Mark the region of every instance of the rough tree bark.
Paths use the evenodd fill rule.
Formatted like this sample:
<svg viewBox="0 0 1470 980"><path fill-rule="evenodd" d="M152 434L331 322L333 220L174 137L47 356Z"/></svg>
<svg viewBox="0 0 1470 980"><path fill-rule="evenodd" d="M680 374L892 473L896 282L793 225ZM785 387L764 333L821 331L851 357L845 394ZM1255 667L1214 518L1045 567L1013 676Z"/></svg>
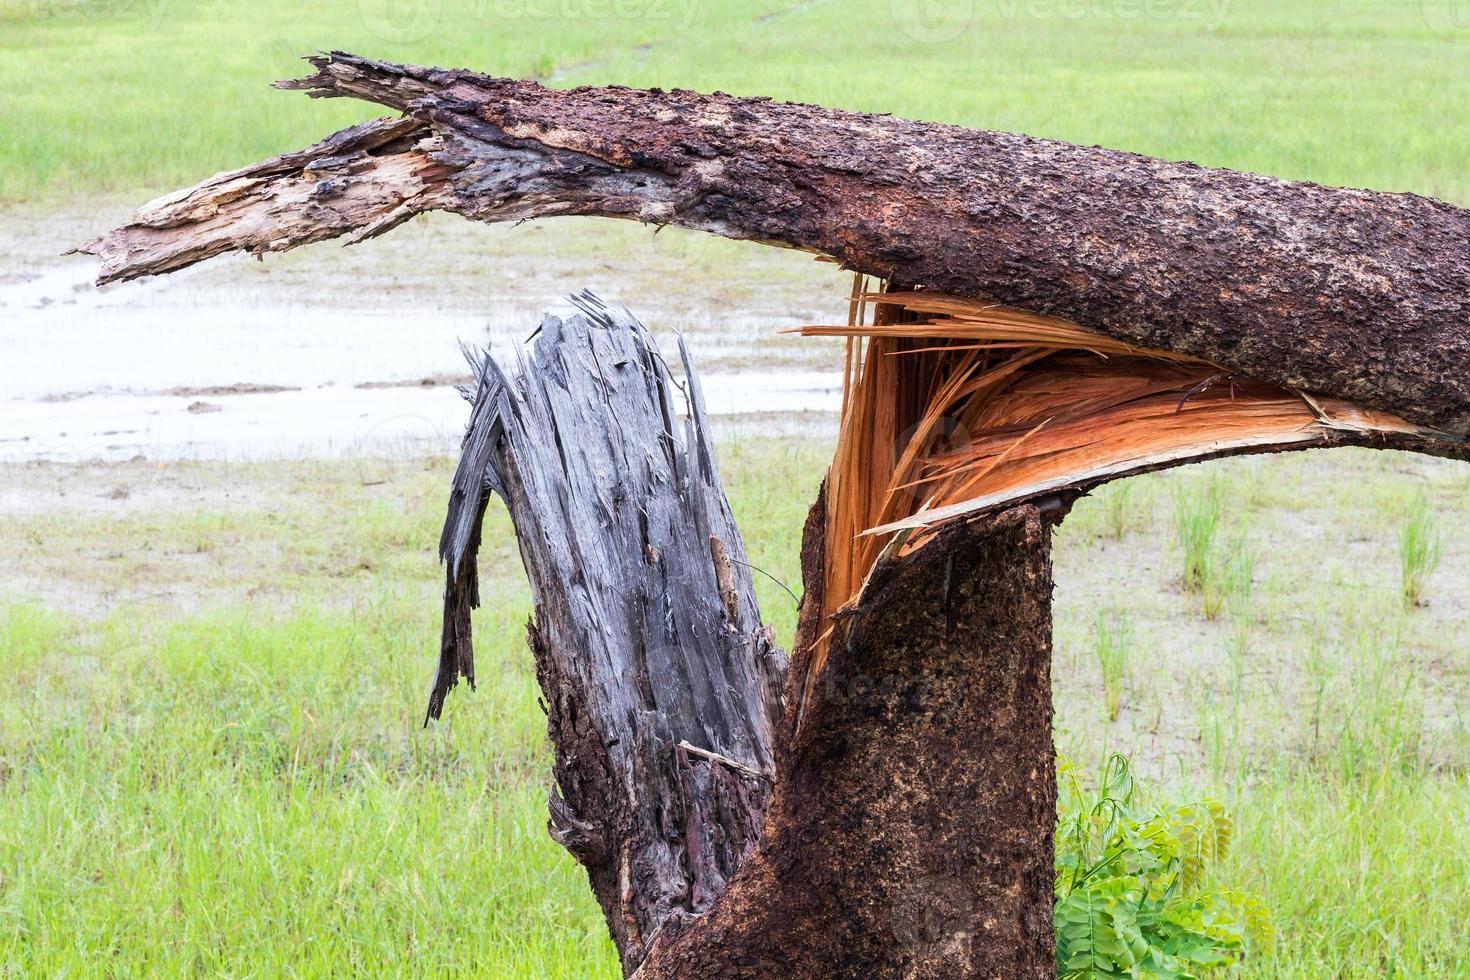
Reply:
<svg viewBox="0 0 1470 980"><path fill-rule="evenodd" d="M473 677L469 611L479 602L476 555L484 512L492 492L507 501L533 590L537 615L530 636L557 756L550 832L584 864L626 968L644 978L1046 976L1052 971L1051 835L1055 803L1050 696L1050 530L1033 506L949 528L916 555L876 567L861 602L842 619L818 696L795 724L796 672L783 700L784 661L760 621L739 536L721 492L696 374L684 350L685 396L677 395L652 340L634 318L584 293L577 318L543 320L532 357L509 377L488 356L476 359L478 385L440 549L447 571L444 641L429 712L436 717L458 677ZM821 607L823 504L819 499L806 529L798 657L809 657ZM678 403L688 405L685 426L674 417ZM970 751L982 732L988 751Z"/></svg>
<svg viewBox="0 0 1470 980"><path fill-rule="evenodd" d="M546 323L533 358L512 378L486 360L443 544L448 574L443 652L430 714L459 676L472 676L468 612L478 599L473 555L489 490L507 497L538 604L532 638L557 755L552 831L586 866L627 968L642 977L1040 976L1051 972L1050 520L1041 500L953 522L909 554L882 559L835 624L817 694L797 725L792 684L805 674L820 629L823 508L819 498L805 535L803 616L781 700L782 659L763 630L692 385L692 426L679 438L666 371L636 323L584 299L584 316ZM1395 414L1425 429L1395 435L1338 433L1332 439L1463 456L1470 410L1470 212L1420 197L1320 187L1036 139L730 96L608 88L561 91L472 73L395 65L338 53L314 59L316 74L283 87L367 100L405 113L344 130L309 148L219 176L139 209L130 224L83 246L102 258L101 282L166 272L229 251L269 252L342 235L361 240L432 209L492 222L578 213L669 224L820 253L877 277L1061 317L1136 345L1198 357L1238 375ZM1213 455L1207 445L1168 464Z"/></svg>
<svg viewBox="0 0 1470 980"><path fill-rule="evenodd" d="M373 236L422 211L447 210L486 222L576 214L629 218L825 253L866 274L1062 317L1139 345L1199 356L1247 377L1340 397L1463 437L1470 432L1470 374L1443 370L1470 358L1470 212L1420 196L1330 188L1021 136L722 95L606 88L560 90L468 72L401 66L336 52L313 60L315 75L281 85L319 96L361 98L408 114L341 131L314 147L229 173L143 207L130 224L84 246L102 258L101 282L163 272L230 250L271 251L345 234Z"/></svg>
<svg viewBox="0 0 1470 980"><path fill-rule="evenodd" d="M1055 783L1050 680L1051 602L1050 526L1037 508L1026 506L977 522L956 522L914 555L878 564L858 604L844 616L816 698L808 705L798 732L788 710L787 738L762 844L710 914L656 947L640 978L738 977L1033 978L1053 975L1052 891ZM808 523L802 563L807 586L796 650L805 657L820 623L821 499ZM787 693L794 703L802 671L796 664Z"/></svg>

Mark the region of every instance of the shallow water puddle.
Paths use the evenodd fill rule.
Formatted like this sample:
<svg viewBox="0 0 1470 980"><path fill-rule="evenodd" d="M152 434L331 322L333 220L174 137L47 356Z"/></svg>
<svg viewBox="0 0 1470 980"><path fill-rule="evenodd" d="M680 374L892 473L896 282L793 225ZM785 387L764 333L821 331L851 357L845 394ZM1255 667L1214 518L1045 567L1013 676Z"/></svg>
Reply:
<svg viewBox="0 0 1470 980"><path fill-rule="evenodd" d="M91 261L65 258L0 290L0 461L119 461L131 459L246 459L453 451L467 413L452 384L467 376L459 344L489 345L505 354L530 336L540 315L529 313L525 296L503 295L485 303L488 314L465 309L462 302L439 308L415 294L380 294L376 303L345 306L317 300L311 289L225 282L192 269L167 277L94 290ZM711 415L758 417L838 410L841 379L838 370L812 370L801 345L776 339L777 326L762 318L729 314L708 316L685 310L641 311L673 350L669 327L687 328L705 369L705 398Z"/></svg>

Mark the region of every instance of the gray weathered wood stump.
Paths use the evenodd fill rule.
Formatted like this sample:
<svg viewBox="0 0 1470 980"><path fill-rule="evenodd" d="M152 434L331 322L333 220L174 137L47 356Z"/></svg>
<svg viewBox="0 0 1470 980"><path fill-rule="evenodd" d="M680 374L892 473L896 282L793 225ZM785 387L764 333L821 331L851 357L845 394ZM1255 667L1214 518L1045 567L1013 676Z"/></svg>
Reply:
<svg viewBox="0 0 1470 980"><path fill-rule="evenodd" d="M955 528L915 555L880 566L830 658L821 695L798 725L785 714L786 661L760 617L744 549L723 491L696 374L681 340L684 381L677 383L646 330L630 314L583 293L577 317L544 319L529 356L508 373L486 354L472 356L479 379L441 547L448 573L443 644L429 715L437 716L458 678L474 679L470 611L478 602L477 552L485 507L498 494L509 507L536 603L530 635L556 753L550 832L585 866L627 970L642 977L1043 976L1052 971L1050 903L1054 799L1049 672L1051 587L1048 530L1032 507ZM803 561L808 587L796 652L805 657L816 625L822 546L820 500L808 525Z"/></svg>

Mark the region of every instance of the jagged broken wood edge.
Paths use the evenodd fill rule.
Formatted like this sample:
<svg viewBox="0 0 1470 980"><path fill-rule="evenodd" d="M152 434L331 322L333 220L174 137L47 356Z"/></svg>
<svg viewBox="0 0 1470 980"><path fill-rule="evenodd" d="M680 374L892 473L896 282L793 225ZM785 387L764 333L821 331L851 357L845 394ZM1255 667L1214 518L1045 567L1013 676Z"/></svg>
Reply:
<svg viewBox="0 0 1470 980"><path fill-rule="evenodd" d="M480 604L477 552L490 495L506 501L532 587L536 613L530 635L554 746L559 791L550 798L552 835L585 865L627 968L636 965L670 916L694 916L708 910L758 839L771 787L786 661L760 617L744 547L724 496L697 374L682 343L684 390L679 392L649 333L632 315L585 292L572 297L578 316L544 318L531 352L508 371L486 352L469 351L476 374L472 412L453 483L439 551L447 569L442 654L427 713L436 718L458 678L474 679L471 610Z"/></svg>

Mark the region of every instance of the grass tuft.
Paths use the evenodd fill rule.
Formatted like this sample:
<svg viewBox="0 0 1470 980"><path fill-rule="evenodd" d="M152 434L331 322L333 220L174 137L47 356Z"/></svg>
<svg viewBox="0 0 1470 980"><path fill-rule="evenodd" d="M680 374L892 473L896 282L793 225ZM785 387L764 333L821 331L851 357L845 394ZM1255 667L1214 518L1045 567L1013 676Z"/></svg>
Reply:
<svg viewBox="0 0 1470 980"><path fill-rule="evenodd" d="M1438 567L1443 557L1444 544L1434 512L1423 493L1415 496L1408 506L1400 532L1401 593L1407 607L1422 606L1430 577Z"/></svg>
<svg viewBox="0 0 1470 980"><path fill-rule="evenodd" d="M1133 642L1131 626L1126 615L1119 614L1109 617L1099 612L1094 621L1095 652L1100 667L1104 688L1104 706L1109 722L1118 719L1122 704L1122 686L1126 675Z"/></svg>
<svg viewBox="0 0 1470 980"><path fill-rule="evenodd" d="M1181 581L1183 589L1190 593L1202 593L1208 582L1217 575L1215 547L1222 514L1222 490L1217 480L1210 479L1200 484L1190 484L1176 494L1174 518L1176 542L1182 554L1183 562Z"/></svg>

